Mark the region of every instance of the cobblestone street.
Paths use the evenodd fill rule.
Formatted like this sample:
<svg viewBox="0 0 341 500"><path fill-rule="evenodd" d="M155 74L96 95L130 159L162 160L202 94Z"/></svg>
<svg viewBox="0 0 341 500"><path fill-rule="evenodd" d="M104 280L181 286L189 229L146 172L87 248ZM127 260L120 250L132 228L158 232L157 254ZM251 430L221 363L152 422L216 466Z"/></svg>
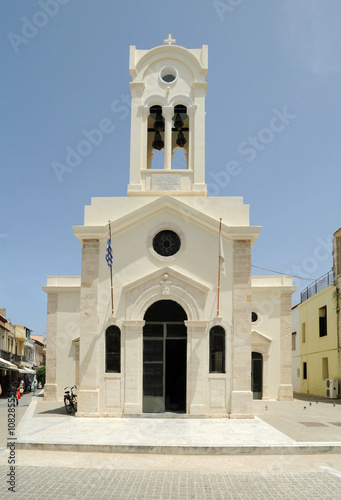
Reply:
<svg viewBox="0 0 341 500"><path fill-rule="evenodd" d="M316 473L287 473L283 474L237 473L209 473L188 471L114 470L82 469L71 468L30 467L22 466L17 468L16 487L16 494L7 491L7 487L3 480L0 495L2 499L14 498L27 500L36 498L53 499L68 499L75 498L84 499L149 500L195 500L210 499L214 500L239 499L303 499L322 498L326 500L339 498L341 483L341 479L323 471ZM1 473L2 479L6 476L7 466L1 466Z"/></svg>

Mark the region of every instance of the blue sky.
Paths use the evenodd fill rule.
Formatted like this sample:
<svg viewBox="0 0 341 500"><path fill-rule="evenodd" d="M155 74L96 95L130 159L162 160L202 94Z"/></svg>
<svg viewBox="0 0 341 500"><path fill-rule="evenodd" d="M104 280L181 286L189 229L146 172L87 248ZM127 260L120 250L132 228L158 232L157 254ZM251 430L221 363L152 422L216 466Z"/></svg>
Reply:
<svg viewBox="0 0 341 500"><path fill-rule="evenodd" d="M253 249L252 260L253 265L315 279L332 267L331 236L341 226L340 169L341 146L340 129L341 105L341 2L337 0L189 0L185 1L41 0L19 0L15 2L1 2L0 31L1 36L0 211L0 307L6 307L11 322L24 324L39 334L46 331L46 297L41 289L48 275L80 275L81 247L71 228L83 223L83 210L93 196L125 196L128 184L130 135L129 92L129 44L145 50L161 44L170 31L180 45L189 48L209 47L208 88L206 102L206 178L210 195L243 197L250 206L251 224L264 226ZM78 166L58 177L52 167L56 162L64 164L68 148L75 148L84 137L84 131L94 130L105 117L115 126ZM302 289L310 282L296 279L294 283ZM255 268L253 274L268 274ZM296 292L293 303L300 299Z"/></svg>

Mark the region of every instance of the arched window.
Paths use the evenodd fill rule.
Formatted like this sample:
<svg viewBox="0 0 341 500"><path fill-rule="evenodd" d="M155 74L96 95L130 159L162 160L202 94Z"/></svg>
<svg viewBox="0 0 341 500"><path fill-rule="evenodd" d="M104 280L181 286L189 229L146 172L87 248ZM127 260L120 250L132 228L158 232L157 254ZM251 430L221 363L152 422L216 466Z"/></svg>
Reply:
<svg viewBox="0 0 341 500"><path fill-rule="evenodd" d="M172 119L173 123L172 134L172 168L177 169L187 169L187 157L189 134L189 118L187 114L187 107L183 105L176 105L174 108L174 115ZM178 152L181 151L182 155Z"/></svg>
<svg viewBox="0 0 341 500"><path fill-rule="evenodd" d="M211 328L210 333L210 347L209 370L210 373L225 373L225 331L223 327L218 325Z"/></svg>
<svg viewBox="0 0 341 500"><path fill-rule="evenodd" d="M106 343L105 347L106 365L106 372L113 373L120 373L120 362L121 354L120 356L121 334L120 329L116 325L112 325L107 328L106 333Z"/></svg>
<svg viewBox="0 0 341 500"><path fill-rule="evenodd" d="M162 114L162 107L159 105L155 105L149 108L148 127L148 149L150 156L147 163L147 168L164 169L164 140L165 122L164 118Z"/></svg>

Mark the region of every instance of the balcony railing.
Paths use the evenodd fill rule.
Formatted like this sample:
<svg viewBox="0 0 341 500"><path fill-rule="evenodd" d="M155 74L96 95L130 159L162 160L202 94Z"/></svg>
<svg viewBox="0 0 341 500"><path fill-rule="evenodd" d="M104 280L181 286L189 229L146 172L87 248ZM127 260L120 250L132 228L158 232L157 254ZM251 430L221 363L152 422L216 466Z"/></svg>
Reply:
<svg viewBox="0 0 341 500"><path fill-rule="evenodd" d="M301 302L302 302L308 299L314 295L318 293L329 286L331 286L334 284L333 271L330 271L315 281L301 292Z"/></svg>
<svg viewBox="0 0 341 500"><path fill-rule="evenodd" d="M17 363L21 362L22 358L22 357L16 354L11 354L11 360L9 361L13 362L17 362Z"/></svg>
<svg viewBox="0 0 341 500"><path fill-rule="evenodd" d="M0 357L8 361L10 361L10 357L12 355L8 352L3 350L0 350Z"/></svg>

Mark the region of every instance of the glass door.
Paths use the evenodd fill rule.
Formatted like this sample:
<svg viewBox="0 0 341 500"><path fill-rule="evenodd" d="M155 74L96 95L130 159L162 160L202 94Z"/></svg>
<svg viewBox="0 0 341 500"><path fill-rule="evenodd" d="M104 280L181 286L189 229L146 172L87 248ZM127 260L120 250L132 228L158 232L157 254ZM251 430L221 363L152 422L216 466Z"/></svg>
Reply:
<svg viewBox="0 0 341 500"><path fill-rule="evenodd" d="M155 323L145 323L143 334L143 412L148 413L162 413L166 411L179 412L186 412L186 392L187 330L184 323L176 322Z"/></svg>
<svg viewBox="0 0 341 500"><path fill-rule="evenodd" d="M252 352L251 380L252 384L253 399L262 399L262 385L263 381L262 378L263 364L262 353Z"/></svg>
<svg viewBox="0 0 341 500"><path fill-rule="evenodd" d="M143 334L143 412L148 413L159 413L165 411L164 382L164 324L145 324Z"/></svg>

